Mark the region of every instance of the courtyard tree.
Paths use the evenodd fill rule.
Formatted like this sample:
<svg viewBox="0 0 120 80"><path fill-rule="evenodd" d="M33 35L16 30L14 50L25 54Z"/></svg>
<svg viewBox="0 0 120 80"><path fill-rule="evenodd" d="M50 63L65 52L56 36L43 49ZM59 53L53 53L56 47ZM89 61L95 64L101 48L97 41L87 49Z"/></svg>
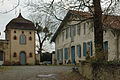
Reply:
<svg viewBox="0 0 120 80"><path fill-rule="evenodd" d="M95 50L96 53L103 51L104 51L103 46L103 30L104 32L103 26L103 22L105 18L106 20L107 16L103 19L102 15L104 14L107 15L113 13L113 9L115 12L114 8L115 10L115 6L119 3L119 0L61 0L55 1L57 0L52 0L49 2L45 2L44 5L45 7L46 5L47 9L41 10L49 14L52 14L50 15L55 17L53 18L55 18L59 21L62 21L63 18L60 17L60 15L56 14L56 12L60 12L61 13L66 11L67 10L85 11L88 11L89 9L90 13L91 15L92 13L93 19L92 17L94 24L94 34ZM44 8L40 6L42 5L36 3L35 5L34 3L34 6L32 5L31 7L33 8L35 6L36 7L35 10L39 10L38 11ZM81 20L84 21L86 20Z"/></svg>
<svg viewBox="0 0 120 80"><path fill-rule="evenodd" d="M36 14L33 14L35 15L30 15L31 20L32 20L35 25L37 37L37 42L36 40L37 44L37 48L39 55L40 53L40 58L41 56L43 51L47 51L44 49L44 45L48 47L48 48L51 47L47 45L49 44L45 44L45 42L50 40L52 33L51 28L52 30L53 25L54 26L52 21L49 16L45 15L47 16L42 16L39 14L40 15Z"/></svg>

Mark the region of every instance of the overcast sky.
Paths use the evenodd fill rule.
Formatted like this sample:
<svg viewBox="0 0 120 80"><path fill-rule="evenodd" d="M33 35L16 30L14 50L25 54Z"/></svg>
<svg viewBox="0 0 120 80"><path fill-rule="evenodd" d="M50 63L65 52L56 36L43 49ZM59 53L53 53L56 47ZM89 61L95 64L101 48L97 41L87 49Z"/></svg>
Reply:
<svg viewBox="0 0 120 80"><path fill-rule="evenodd" d="M20 1L20 6L18 7L14 10L8 13L3 14L1 13L0 14L0 33L1 31L0 39L5 39L5 33L4 33L6 25L14 18L16 18L19 14L21 12L23 17L27 19L30 19L28 17L29 11L28 13L27 9L23 8L23 3L22 2L28 1L26 0L20 0L21 2ZM17 0L3 0L6 1L2 4L1 2L2 0L0 0L0 12L1 12L5 12L10 10L14 7L13 6L17 5ZM46 41L44 45L47 44L49 45L46 45L48 46L43 46L45 50L45 51L52 52L54 49L54 44L49 44L49 43L48 40L47 43ZM35 1L37 0L32 0Z"/></svg>
<svg viewBox="0 0 120 80"><path fill-rule="evenodd" d="M0 13L0 32L2 33L0 37L0 39L4 39L5 37L4 31L6 26L12 19L17 17L20 11L21 8L21 12L23 16L23 17L28 18L28 12L24 9L22 7L22 3L23 5L22 0L21 1L20 6L18 7L14 10L8 13L2 14L4 13ZM17 5L17 0L4 0L3 4L2 2L1 4L1 0L0 1L0 12L5 12L10 10L14 7L13 6Z"/></svg>

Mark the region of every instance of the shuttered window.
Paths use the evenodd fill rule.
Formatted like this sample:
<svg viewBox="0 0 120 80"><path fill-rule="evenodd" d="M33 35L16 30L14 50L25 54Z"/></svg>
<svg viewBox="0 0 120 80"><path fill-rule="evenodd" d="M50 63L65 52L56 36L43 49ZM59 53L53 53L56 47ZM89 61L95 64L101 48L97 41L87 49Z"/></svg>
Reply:
<svg viewBox="0 0 120 80"><path fill-rule="evenodd" d="M85 41L83 44L83 56L86 56L87 52L87 46Z"/></svg>
<svg viewBox="0 0 120 80"><path fill-rule="evenodd" d="M90 48L89 46L90 50L90 56L94 55L93 54L92 47L92 41L90 41Z"/></svg>
<svg viewBox="0 0 120 80"><path fill-rule="evenodd" d="M81 56L81 48L80 44L78 45L77 46L77 52L79 59Z"/></svg>
<svg viewBox="0 0 120 80"><path fill-rule="evenodd" d="M64 59L68 59L68 48L64 48Z"/></svg>
<svg viewBox="0 0 120 80"><path fill-rule="evenodd" d="M57 60L59 60L59 49L57 49Z"/></svg>
<svg viewBox="0 0 120 80"><path fill-rule="evenodd" d="M61 59L63 62L63 47L61 50Z"/></svg>

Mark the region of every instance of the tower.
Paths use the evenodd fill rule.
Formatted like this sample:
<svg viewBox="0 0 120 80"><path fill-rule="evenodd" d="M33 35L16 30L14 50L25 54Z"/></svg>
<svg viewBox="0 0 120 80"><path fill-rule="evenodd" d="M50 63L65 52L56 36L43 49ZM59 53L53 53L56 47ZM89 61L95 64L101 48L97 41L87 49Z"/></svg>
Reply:
<svg viewBox="0 0 120 80"><path fill-rule="evenodd" d="M5 32L6 40L10 41L9 42L10 52L9 50L10 58L10 62L13 64L19 63L20 64L35 64L35 29L34 24L30 21L22 17L21 13L20 12L18 17L13 19L7 24Z"/></svg>

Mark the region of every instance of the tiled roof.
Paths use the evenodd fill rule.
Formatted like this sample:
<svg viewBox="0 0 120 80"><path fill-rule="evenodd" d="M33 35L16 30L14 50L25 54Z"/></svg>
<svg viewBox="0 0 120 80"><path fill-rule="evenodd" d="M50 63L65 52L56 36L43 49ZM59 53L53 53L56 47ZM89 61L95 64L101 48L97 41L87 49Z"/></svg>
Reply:
<svg viewBox="0 0 120 80"><path fill-rule="evenodd" d="M105 24L105 27L114 29L119 30L120 30L120 16L108 15L102 15L102 21L104 26ZM82 16L86 18L91 18L94 16L92 14L88 12L84 12L80 11L71 10L69 11L68 12L66 16L63 21L62 21L60 26L59 26L51 40L51 42L55 42L55 40L60 31L61 28L62 30L63 25L66 23L67 19L70 14L76 14L74 15Z"/></svg>
<svg viewBox="0 0 120 80"><path fill-rule="evenodd" d="M17 29L30 30L35 30L34 24L30 21L22 17L21 12L18 17L13 19L7 24L6 29Z"/></svg>
<svg viewBox="0 0 120 80"><path fill-rule="evenodd" d="M120 16L110 15L102 15L102 21L105 26L108 27L118 30L120 30ZM93 17L91 13L85 12L80 11L70 10L71 12L82 16L88 18L89 18Z"/></svg>

